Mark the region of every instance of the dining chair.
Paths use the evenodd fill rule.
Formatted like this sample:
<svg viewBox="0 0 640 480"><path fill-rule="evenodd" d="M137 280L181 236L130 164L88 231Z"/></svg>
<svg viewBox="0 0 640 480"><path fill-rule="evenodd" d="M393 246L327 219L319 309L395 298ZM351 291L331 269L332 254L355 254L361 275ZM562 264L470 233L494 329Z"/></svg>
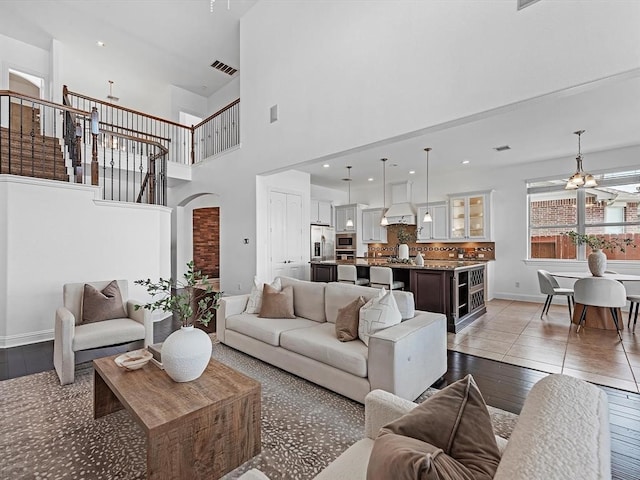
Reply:
<svg viewBox="0 0 640 480"><path fill-rule="evenodd" d="M404 289L404 282L400 281L393 281L393 270L389 267L372 266L370 269L370 286L376 288L386 288L390 290L398 289L400 290Z"/></svg>
<svg viewBox="0 0 640 480"><path fill-rule="evenodd" d="M357 278L357 269L355 265L338 265L337 270L337 282L348 283L358 285L369 285L369 279L365 278Z"/></svg>
<svg viewBox="0 0 640 480"><path fill-rule="evenodd" d="M574 296L575 302L583 304L583 307L578 324L577 331L578 333L585 319L588 306L604 307L610 309L620 340L622 340L617 309L626 306L627 296L623 284L615 280L601 277L588 277L577 280L574 286Z"/></svg>
<svg viewBox="0 0 640 480"><path fill-rule="evenodd" d="M640 304L640 295L627 295L627 300L630 301L629 313L627 329L628 327L629 329L633 310L635 306L635 312L633 326L633 333L635 333L635 329L637 321L638 315L638 311Z"/></svg>
<svg viewBox="0 0 640 480"><path fill-rule="evenodd" d="M538 270L538 279L541 293L546 294L547 296L540 318L544 315L548 313L552 300L553 296L558 295L565 295L567 298L570 320L572 319L572 301L575 305L574 296L574 289L561 287L556 280L547 270Z"/></svg>

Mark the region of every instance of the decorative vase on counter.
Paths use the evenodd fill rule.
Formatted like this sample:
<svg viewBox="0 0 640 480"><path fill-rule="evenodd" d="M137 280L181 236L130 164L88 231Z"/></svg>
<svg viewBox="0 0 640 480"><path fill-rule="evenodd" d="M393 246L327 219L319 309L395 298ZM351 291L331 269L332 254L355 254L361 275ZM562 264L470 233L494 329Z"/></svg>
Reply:
<svg viewBox="0 0 640 480"><path fill-rule="evenodd" d="M588 256L588 265L589 269L593 276L599 277L603 276L607 266L607 257L601 249L593 249L591 253Z"/></svg>
<svg viewBox="0 0 640 480"><path fill-rule="evenodd" d="M409 259L409 248L407 244L399 244L398 249L398 258L402 260L407 259Z"/></svg>
<svg viewBox="0 0 640 480"><path fill-rule="evenodd" d="M169 335L162 345L161 354L162 363L167 374L176 382L188 382L196 379L200 377L206 368L211 357L212 349L212 343L210 338L205 332L192 326L183 326L178 330Z"/></svg>
<svg viewBox="0 0 640 480"><path fill-rule="evenodd" d="M415 258L415 262L416 266L424 266L424 258L421 252L418 252L418 253Z"/></svg>

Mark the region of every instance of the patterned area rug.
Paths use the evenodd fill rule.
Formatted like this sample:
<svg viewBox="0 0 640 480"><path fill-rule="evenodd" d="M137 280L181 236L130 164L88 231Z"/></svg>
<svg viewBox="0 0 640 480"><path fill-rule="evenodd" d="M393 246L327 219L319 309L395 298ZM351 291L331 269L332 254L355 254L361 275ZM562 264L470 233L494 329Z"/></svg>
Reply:
<svg viewBox="0 0 640 480"><path fill-rule="evenodd" d="M0 446L3 452L0 470L0 479L145 479L146 455L144 433L124 410L97 420L93 420L93 369L90 363L78 366L74 385L60 386L54 370L0 382L1 416ZM262 383L262 453L223 478L236 478L250 468L259 468L272 479L310 479L364 435L364 406L220 344L215 344L213 357ZM508 439L517 418L514 414L490 408L495 432ZM419 399L424 399L436 390L428 390Z"/></svg>

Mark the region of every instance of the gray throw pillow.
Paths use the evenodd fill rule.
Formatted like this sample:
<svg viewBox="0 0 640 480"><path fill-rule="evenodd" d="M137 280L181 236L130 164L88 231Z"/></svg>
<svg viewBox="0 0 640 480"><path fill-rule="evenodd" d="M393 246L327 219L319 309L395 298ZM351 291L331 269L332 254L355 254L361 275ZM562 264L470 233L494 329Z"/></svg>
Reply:
<svg viewBox="0 0 640 480"><path fill-rule="evenodd" d="M500 454L494 435L489 414L484 400L471 374L433 395L410 412L383 427L374 443L367 471L367 480L374 480L386 478L416 478L425 480L438 479L461 479L490 480L495 475L500 459ZM409 477L402 476L407 472L421 472L419 476ZM396 459L389 459L390 451L396 451ZM418 462L418 458L423 458L423 463ZM383 438L390 434L395 436L388 438ZM398 452L403 452L401 456L397 457Z"/></svg>
<svg viewBox="0 0 640 480"><path fill-rule="evenodd" d="M294 313L293 290L293 286L288 286L279 291L275 289L268 284L265 284L263 290L262 303L259 315L260 318L296 318Z"/></svg>
<svg viewBox="0 0 640 480"><path fill-rule="evenodd" d="M82 319L80 323L90 323L117 318L123 318L128 316L124 306L122 297L116 280L113 280L101 291L89 284L84 285L82 308Z"/></svg>
<svg viewBox="0 0 640 480"><path fill-rule="evenodd" d="M362 295L345 306L339 309L335 324L336 336L342 342L346 342L354 340L358 338L359 313L361 308L366 303Z"/></svg>

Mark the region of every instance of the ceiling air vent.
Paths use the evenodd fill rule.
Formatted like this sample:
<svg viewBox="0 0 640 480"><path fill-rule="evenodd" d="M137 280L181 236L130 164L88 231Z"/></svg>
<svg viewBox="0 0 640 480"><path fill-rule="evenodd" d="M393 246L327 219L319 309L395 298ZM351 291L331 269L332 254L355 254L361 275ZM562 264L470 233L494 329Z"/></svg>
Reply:
<svg viewBox="0 0 640 480"><path fill-rule="evenodd" d="M501 145L503 146L494 147L494 151L495 150L499 152L506 151L506 150L510 150L512 148L508 145Z"/></svg>
<svg viewBox="0 0 640 480"><path fill-rule="evenodd" d="M238 70L224 63L217 60L210 65L214 68L218 70L231 76L235 74Z"/></svg>
<svg viewBox="0 0 640 480"><path fill-rule="evenodd" d="M517 9L520 10L525 8L539 1L540 0L517 0Z"/></svg>

